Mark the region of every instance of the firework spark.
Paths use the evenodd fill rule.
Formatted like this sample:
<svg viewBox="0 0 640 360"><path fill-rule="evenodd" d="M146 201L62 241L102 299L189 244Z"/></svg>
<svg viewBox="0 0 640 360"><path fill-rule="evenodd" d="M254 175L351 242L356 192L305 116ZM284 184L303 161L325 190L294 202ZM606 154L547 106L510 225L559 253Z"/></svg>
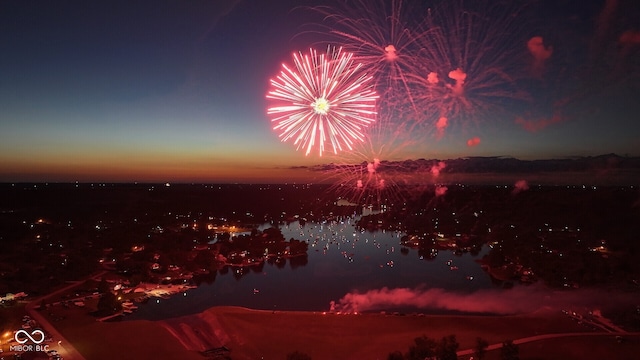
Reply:
<svg viewBox="0 0 640 360"><path fill-rule="evenodd" d="M295 69L283 64L281 74L270 81L273 89L267 94L267 98L275 101L276 105L267 109L267 113L273 116L274 130L280 131L280 137L282 141L293 139L297 149L305 148L305 156L309 154L316 145L320 156L325 152L325 145L329 143L334 154L346 149L352 149L354 144L364 140L364 129L375 121L377 96L371 81L372 77L363 72L359 63L355 64L351 53L343 52L341 48L330 48L323 54L311 49L308 55L300 53L294 54Z"/></svg>

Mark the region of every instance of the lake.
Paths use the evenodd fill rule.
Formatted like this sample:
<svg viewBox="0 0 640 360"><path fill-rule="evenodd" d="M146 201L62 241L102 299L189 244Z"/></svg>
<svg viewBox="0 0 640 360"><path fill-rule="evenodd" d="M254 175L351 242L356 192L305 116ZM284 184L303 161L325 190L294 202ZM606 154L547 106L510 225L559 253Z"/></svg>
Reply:
<svg viewBox="0 0 640 360"><path fill-rule="evenodd" d="M307 263L300 259L286 259L286 263L273 264L267 263L259 270L228 267L226 272L218 272L212 284L203 283L199 287L166 299L152 298L147 304L141 305L135 314L129 315L126 319L141 319L156 320L201 312L213 306L231 305L257 309L280 310L328 311L332 301L338 301L347 294L354 292L360 293L383 288L438 289L463 293L469 293L482 289L495 288L490 278L475 260L480 258L489 251L486 245L475 257L469 253L457 255L450 251L440 251L435 258L427 260L421 258L417 250L405 248L399 243L403 233L387 231L358 231L354 225L359 217L353 216L330 222L305 222L303 226L298 221L279 226L286 240L291 238L307 241L309 246ZM258 229L262 230L273 225L265 224Z"/></svg>

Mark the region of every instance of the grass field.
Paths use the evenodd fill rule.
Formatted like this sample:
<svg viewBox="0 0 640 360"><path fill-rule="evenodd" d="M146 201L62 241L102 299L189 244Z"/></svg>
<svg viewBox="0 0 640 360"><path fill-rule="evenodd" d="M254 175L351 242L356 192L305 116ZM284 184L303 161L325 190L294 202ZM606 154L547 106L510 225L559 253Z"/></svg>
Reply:
<svg viewBox="0 0 640 360"><path fill-rule="evenodd" d="M286 354L296 350L306 353L315 359L386 359L389 353L396 350L407 351L414 338L423 335L439 340L445 336L455 334L461 349L473 347L477 337L482 337L492 343L548 332L585 331L580 326L563 316L546 314L545 316L419 316L409 315L403 316L375 314L351 315L335 315L305 312L283 312L257 311L228 307L221 307L207 310L215 315L231 340L229 345L233 359L286 359Z"/></svg>
<svg viewBox="0 0 640 360"><path fill-rule="evenodd" d="M286 355L296 350L308 354L314 359L386 359L389 353L396 350L406 352L416 336L425 335L436 340L455 333L461 350L475 346L476 337L481 337L490 343L547 333L586 332L585 328L558 312L541 312L527 315L507 316L434 316L366 314L358 315L340 315L309 312L264 311L233 307L214 307L202 313L165 321L142 321L98 322L78 309L65 310L67 317L56 324L64 334L88 360L120 359L205 359L198 351L211 346L212 342L198 343L215 332L218 342L231 349L230 357L235 360L258 359L286 359ZM619 345L612 336L604 337L579 337L548 340L520 345L521 360L548 359L636 359L628 354L637 354L640 348L637 338ZM499 350L487 354L486 360L499 360ZM181 338L186 333L198 333L202 337Z"/></svg>

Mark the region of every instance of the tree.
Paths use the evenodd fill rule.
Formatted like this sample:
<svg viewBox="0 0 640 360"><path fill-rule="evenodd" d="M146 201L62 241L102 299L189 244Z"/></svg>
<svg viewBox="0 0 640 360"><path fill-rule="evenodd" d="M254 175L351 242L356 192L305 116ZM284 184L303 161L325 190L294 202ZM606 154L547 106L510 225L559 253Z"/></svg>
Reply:
<svg viewBox="0 0 640 360"><path fill-rule="evenodd" d="M101 279L101 280L97 287L99 292L101 293L105 293L110 291L110 287L109 284L104 276Z"/></svg>
<svg viewBox="0 0 640 360"><path fill-rule="evenodd" d="M406 354L406 358L410 360L423 360L429 357L434 357L436 354L436 347L437 345L435 340L429 338L425 335L422 336L415 338L414 341L415 345L410 346L407 356Z"/></svg>
<svg viewBox="0 0 640 360"><path fill-rule="evenodd" d="M122 309L122 305L114 294L108 291L102 295L99 300L97 306L97 311L99 315L105 316L109 315L114 314Z"/></svg>
<svg viewBox="0 0 640 360"><path fill-rule="evenodd" d="M501 350L501 359L504 360L519 360L519 350L518 345L514 344L512 340L508 340L504 342L503 342Z"/></svg>
<svg viewBox="0 0 640 360"><path fill-rule="evenodd" d="M436 355L439 360L457 360L457 351L459 347L459 343L457 341L455 335L448 335L450 336L443 337L437 347Z"/></svg>
<svg viewBox="0 0 640 360"><path fill-rule="evenodd" d="M476 340L475 353L476 357L480 360L482 360L486 354L487 350L489 344L488 341L483 339L477 336Z"/></svg>
<svg viewBox="0 0 640 360"><path fill-rule="evenodd" d="M391 353L390 352L387 358L387 360L404 360L404 358L403 354L399 351L395 351Z"/></svg>

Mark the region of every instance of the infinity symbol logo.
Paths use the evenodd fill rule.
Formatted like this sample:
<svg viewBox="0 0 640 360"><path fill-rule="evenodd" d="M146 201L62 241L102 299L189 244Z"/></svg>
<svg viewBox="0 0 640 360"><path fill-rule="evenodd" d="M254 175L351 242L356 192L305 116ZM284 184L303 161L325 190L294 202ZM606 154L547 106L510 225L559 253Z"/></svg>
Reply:
<svg viewBox="0 0 640 360"><path fill-rule="evenodd" d="M16 331L15 336L14 336L16 341L20 344L25 344L30 339L33 343L38 344L42 343L45 339L45 335L42 330L37 329L35 330L30 334L26 331L22 329ZM22 334L28 338L29 339L19 339L17 335ZM36 340L32 335L35 335L38 334L41 336L40 340Z"/></svg>

